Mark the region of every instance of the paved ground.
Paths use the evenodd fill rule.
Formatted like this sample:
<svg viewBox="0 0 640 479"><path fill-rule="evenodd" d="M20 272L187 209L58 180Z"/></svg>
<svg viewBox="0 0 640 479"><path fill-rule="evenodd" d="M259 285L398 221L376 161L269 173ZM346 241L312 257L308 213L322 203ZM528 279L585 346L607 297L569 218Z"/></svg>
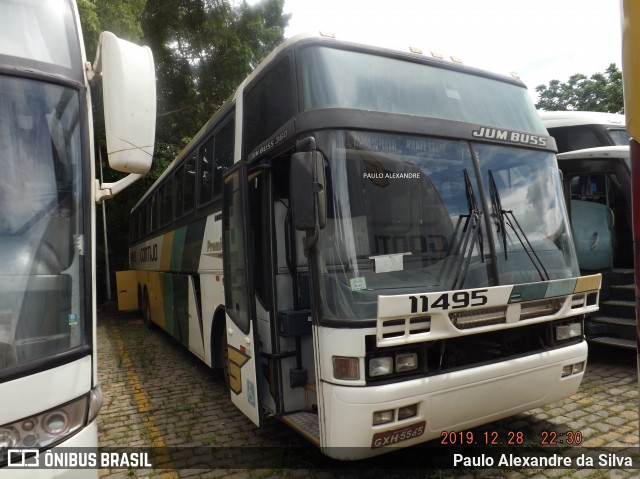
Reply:
<svg viewBox="0 0 640 479"><path fill-rule="evenodd" d="M640 470L620 469L614 466L597 469L511 469L504 467L493 469L425 470L407 463L407 458L420 456L426 449L418 447L384 456L384 461L364 461L354 467L329 460L313 448L295 448L305 441L281 422L271 420L259 430L230 403L227 392L213 372L160 330L147 330L137 315L101 314L98 321L99 363L100 379L104 394L104 405L99 416L99 439L101 447L150 447L155 454L166 447L174 455L162 456L163 469L153 470L135 469L101 470L102 478L157 477L170 478L181 477L250 479L254 478L305 477L329 478L340 477L496 477L514 479L523 477L544 478L571 477L589 478L604 477L619 478L640 477ZM526 443L538 442L553 432L581 432L584 446L613 448L602 451L616 454L624 447L638 452L638 382L635 352L592 346L585 378L578 393L567 399L475 430L478 436L493 430L505 438L512 431L522 431ZM191 446L183 456L175 454L174 446ZM217 455L214 464L223 464L222 468L211 469L212 452ZM251 446L242 450L243 457L237 456L235 446Z"/></svg>

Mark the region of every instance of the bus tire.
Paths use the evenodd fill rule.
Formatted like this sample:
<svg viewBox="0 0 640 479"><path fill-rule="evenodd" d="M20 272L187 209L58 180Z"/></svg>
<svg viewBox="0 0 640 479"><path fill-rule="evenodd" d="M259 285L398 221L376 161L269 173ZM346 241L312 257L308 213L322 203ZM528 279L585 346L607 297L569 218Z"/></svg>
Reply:
<svg viewBox="0 0 640 479"><path fill-rule="evenodd" d="M212 355L214 360L213 365L215 369L217 378L228 387L229 383L228 353L225 322L225 318L224 309L219 309L214 316L214 322L212 330L212 334L211 343L213 351Z"/></svg>
<svg viewBox="0 0 640 479"><path fill-rule="evenodd" d="M138 302L137 306L137 310L142 316L144 313L144 308L143 301L142 288L140 284L138 284L137 291L137 298Z"/></svg>
<svg viewBox="0 0 640 479"><path fill-rule="evenodd" d="M221 368L221 375L225 385L228 389L229 385L229 365L227 339L226 330L222 327L222 333L219 338L220 344Z"/></svg>
<svg viewBox="0 0 640 479"><path fill-rule="evenodd" d="M152 325L150 305L148 293L146 287L143 294L142 309L142 315L144 324L147 328L151 329Z"/></svg>

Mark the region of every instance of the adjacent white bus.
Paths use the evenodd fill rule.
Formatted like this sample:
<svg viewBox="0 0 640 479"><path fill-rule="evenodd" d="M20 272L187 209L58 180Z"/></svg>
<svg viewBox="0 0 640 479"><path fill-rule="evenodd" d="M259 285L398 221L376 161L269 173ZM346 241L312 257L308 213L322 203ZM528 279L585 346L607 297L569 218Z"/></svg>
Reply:
<svg viewBox="0 0 640 479"><path fill-rule="evenodd" d="M7 452L13 448L44 451L55 446L97 446L96 416L102 403L96 367L95 224L95 200L108 198L149 168L153 149L155 117L155 77L151 50L125 42L106 32L102 35L96 64L86 64L77 8L73 0L0 0L0 211L0 466L10 466ZM89 78L103 77L109 159L114 169L137 174L110 185L97 185L94 167L94 146ZM97 470L30 470L28 477L97 477ZM0 477L23 477L27 469L0 469Z"/></svg>
<svg viewBox="0 0 640 479"><path fill-rule="evenodd" d="M540 112L540 116L550 135L554 137L560 152L557 156L560 168L563 173L565 193L581 274L601 273L603 279L598 313L587 317L585 325L585 335L590 342L636 350L636 328L634 262L632 226L632 181L629 143L630 135L627 131L623 115L597 112L577 111Z"/></svg>
<svg viewBox="0 0 640 479"><path fill-rule="evenodd" d="M562 192L554 142L544 128L521 81L424 55L416 50L402 52L342 42L327 37L298 37L286 41L263 61L193 139L132 210L130 263L144 319L160 326L206 363L225 371L232 401L258 426L270 415L285 421L334 458L355 459L422 442L473 427L571 396L580 385L587 359L587 345L583 338L583 316L597 310L600 275L580 276Z"/></svg>

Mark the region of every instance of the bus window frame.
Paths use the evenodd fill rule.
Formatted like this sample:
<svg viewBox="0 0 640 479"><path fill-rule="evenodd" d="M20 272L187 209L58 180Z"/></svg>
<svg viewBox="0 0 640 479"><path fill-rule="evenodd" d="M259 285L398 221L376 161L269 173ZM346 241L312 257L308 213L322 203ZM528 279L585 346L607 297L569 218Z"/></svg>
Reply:
<svg viewBox="0 0 640 479"><path fill-rule="evenodd" d="M241 144L241 158L251 162L255 158L249 158L249 155L259 149L264 148L269 144L269 140L279 131L281 130L295 118L300 111L299 106L299 97L300 93L296 73L296 65L293 48L282 52L270 62L268 66L259 72L243 90L242 95L243 100L242 107L242 136L240 140ZM286 120L270 130L264 137L254 141L250 144L247 142L252 138L247 134L248 130L247 119L256 117L249 109L249 102L246 100L255 92L258 87L265 85L265 78L272 73L284 60L288 61L290 83L286 96L290 97L291 107L290 114L286 115ZM282 107L280 104L278 110L284 116ZM271 95L262 95L263 98ZM273 91L273 89L267 89L267 91Z"/></svg>
<svg viewBox="0 0 640 479"><path fill-rule="evenodd" d="M236 136L235 123L235 107L231 111L223 113L220 120L215 122L214 126L197 146L196 185L196 191L195 208L198 212L197 215L204 214L204 210L210 208L214 205L220 205L222 199L223 179L225 172L231 168L235 163L233 154ZM232 128L232 135L230 144L231 152L231 156L229 164L217 176L216 169L218 163L216 160L217 156L220 134L230 124ZM202 201L203 181L203 157L202 150L211 141L212 149L212 162L211 187L210 198L206 201ZM220 191L216 192L216 178L220 178Z"/></svg>

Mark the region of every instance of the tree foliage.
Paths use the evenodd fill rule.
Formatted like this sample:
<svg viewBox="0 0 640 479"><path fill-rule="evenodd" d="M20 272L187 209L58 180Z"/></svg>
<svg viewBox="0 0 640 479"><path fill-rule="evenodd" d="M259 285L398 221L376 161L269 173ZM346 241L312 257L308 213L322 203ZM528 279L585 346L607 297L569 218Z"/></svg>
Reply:
<svg viewBox="0 0 640 479"><path fill-rule="evenodd" d="M539 96L536 108L548 111L573 110L580 111L593 111L615 113L623 113L622 73L613 62L603 73L597 73L588 78L585 74L573 74L566 83L555 80L551 80L548 85L538 85L535 89Z"/></svg>
<svg viewBox="0 0 640 479"><path fill-rule="evenodd" d="M284 0L265 0L250 6L245 1L227 0L77 0L88 59L93 61L100 31L110 31L122 38L151 47L156 67L157 96L156 143L152 170L135 184L107 203L107 227L109 234L109 256L112 271L128 268L128 219L131 208L180 151L230 95L239 84L275 46L282 41L289 16L283 14ZM101 119L99 91L94 91L94 120L99 124ZM123 176L104 168L105 182L114 181ZM104 249L99 241L98 257ZM103 131L98 124L95 132ZM106 154L102 157L106 165Z"/></svg>

